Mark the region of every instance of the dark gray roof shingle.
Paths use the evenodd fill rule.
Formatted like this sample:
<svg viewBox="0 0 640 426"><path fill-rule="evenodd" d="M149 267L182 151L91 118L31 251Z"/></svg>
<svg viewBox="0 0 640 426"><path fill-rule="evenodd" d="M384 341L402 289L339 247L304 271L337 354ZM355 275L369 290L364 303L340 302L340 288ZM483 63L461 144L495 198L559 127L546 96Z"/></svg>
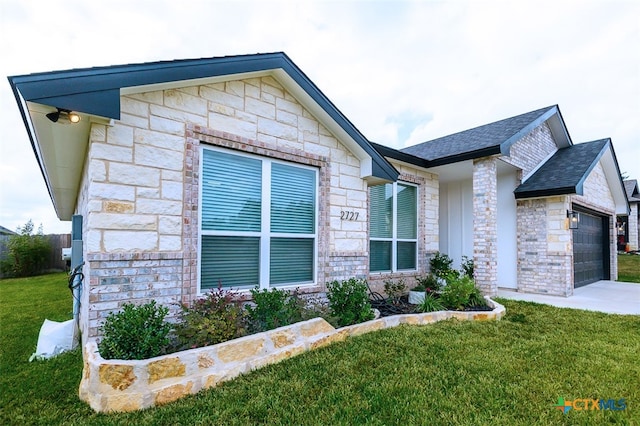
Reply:
<svg viewBox="0 0 640 426"><path fill-rule="evenodd" d="M514 191L515 198L527 198L568 194L583 194L583 183L603 154L610 145L610 139L603 139L570 146L559 150L531 176Z"/></svg>
<svg viewBox="0 0 640 426"><path fill-rule="evenodd" d="M550 117L550 116L559 111L557 105L540 109L443 137L402 149L401 152L408 154L430 161L435 161L434 165L455 162L473 158L508 152L508 147L514 143Z"/></svg>
<svg viewBox="0 0 640 426"><path fill-rule="evenodd" d="M637 180L627 180L623 181L627 197L629 202L640 202L640 194L638 190L638 185Z"/></svg>

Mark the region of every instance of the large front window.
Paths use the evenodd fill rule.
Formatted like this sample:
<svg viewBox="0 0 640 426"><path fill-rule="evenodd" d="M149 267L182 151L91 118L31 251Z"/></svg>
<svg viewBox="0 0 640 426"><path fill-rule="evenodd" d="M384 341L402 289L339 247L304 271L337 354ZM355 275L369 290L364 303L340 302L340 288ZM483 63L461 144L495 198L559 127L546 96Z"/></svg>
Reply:
<svg viewBox="0 0 640 426"><path fill-rule="evenodd" d="M393 272L407 270L415 270L417 262L417 187L402 183L394 183L370 187L370 272Z"/></svg>
<svg viewBox="0 0 640 426"><path fill-rule="evenodd" d="M316 241L316 204L317 172L315 168L300 166L261 157L232 153L216 149L202 148L201 197L200 286L202 290L219 287L247 288L309 284L314 282Z"/></svg>

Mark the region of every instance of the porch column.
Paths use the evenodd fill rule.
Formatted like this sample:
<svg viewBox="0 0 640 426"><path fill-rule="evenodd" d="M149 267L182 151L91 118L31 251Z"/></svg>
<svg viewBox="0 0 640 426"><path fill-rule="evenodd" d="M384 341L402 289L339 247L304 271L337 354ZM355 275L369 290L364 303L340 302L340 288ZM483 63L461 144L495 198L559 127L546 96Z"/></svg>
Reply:
<svg viewBox="0 0 640 426"><path fill-rule="evenodd" d="M628 241L630 246L630 250L639 250L638 213L639 204L635 203L630 204L631 210L630 214L628 217Z"/></svg>
<svg viewBox="0 0 640 426"><path fill-rule="evenodd" d="M485 295L493 296L497 295L497 271L498 265L497 230L497 157L485 157L473 161L473 233L475 281Z"/></svg>

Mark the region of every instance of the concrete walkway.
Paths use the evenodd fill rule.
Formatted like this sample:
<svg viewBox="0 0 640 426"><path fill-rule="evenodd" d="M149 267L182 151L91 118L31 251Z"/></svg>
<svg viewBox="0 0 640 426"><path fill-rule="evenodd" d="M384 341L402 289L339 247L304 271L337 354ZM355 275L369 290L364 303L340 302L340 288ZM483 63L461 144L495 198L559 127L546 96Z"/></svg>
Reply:
<svg viewBox="0 0 640 426"><path fill-rule="evenodd" d="M567 297L537 294L521 293L508 289L498 289L498 297L509 299L528 301L562 307L619 314L631 314L640 315L640 283L629 283L604 280L575 289L573 296Z"/></svg>

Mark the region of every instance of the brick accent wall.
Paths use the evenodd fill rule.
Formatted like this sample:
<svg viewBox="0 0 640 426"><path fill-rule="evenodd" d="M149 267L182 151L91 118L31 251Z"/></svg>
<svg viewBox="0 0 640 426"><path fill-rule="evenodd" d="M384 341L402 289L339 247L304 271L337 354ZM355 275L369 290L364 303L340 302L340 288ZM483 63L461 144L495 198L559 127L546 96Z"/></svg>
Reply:
<svg viewBox="0 0 640 426"><path fill-rule="evenodd" d="M569 296L573 293L573 277L572 232L568 228L566 213L570 208L569 196L524 200L517 200L517 218L518 276L518 291L522 292Z"/></svg>
<svg viewBox="0 0 640 426"><path fill-rule="evenodd" d="M522 174L526 177L540 165L542 161L547 158L558 149L553 138L550 128L546 123L543 123L512 145L509 151L509 155L501 157L501 160L517 167L522 170Z"/></svg>
<svg viewBox="0 0 640 426"><path fill-rule="evenodd" d="M486 157L473 160L473 210L474 214L473 221L474 261L475 267L474 272L477 285L484 293L491 296L497 294L497 262L498 258L497 241L497 157Z"/></svg>

